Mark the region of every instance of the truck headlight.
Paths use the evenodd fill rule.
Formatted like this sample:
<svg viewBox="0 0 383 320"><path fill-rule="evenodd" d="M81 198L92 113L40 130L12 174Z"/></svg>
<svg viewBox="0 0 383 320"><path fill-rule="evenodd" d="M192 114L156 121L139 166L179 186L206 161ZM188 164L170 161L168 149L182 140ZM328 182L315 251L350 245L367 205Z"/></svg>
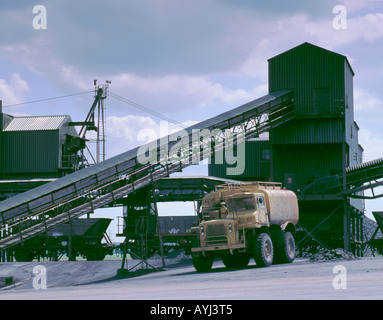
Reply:
<svg viewBox="0 0 383 320"><path fill-rule="evenodd" d="M233 232L232 228L232 224L230 222L228 225L229 231L228 229L229 233L231 233Z"/></svg>
<svg viewBox="0 0 383 320"><path fill-rule="evenodd" d="M200 227L201 235L204 235L204 227L202 226Z"/></svg>

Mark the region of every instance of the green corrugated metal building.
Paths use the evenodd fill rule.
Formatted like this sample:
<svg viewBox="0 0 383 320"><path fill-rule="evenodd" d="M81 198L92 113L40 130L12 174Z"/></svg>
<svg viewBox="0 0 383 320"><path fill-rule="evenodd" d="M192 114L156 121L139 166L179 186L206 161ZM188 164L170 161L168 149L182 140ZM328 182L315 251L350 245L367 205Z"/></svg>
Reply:
<svg viewBox="0 0 383 320"><path fill-rule="evenodd" d="M354 73L346 57L341 55L310 44L305 43L295 48L269 59L269 92L281 89L290 89L294 90L296 109L296 119L270 132L270 142L273 147L272 179L284 182L289 174L295 175L297 180L294 184L297 189L302 189L316 178L336 174L344 174L345 167L360 163L363 149L358 145L358 128L354 121L353 92L353 79ZM308 157L294 156L297 152L306 152ZM304 163L295 163L294 158L300 159L305 158Z"/></svg>
<svg viewBox="0 0 383 320"><path fill-rule="evenodd" d="M230 176L233 180L250 181L268 181L270 178L270 146L268 137L264 137L260 138L255 138L250 140L246 142L245 151L245 165L244 172ZM221 164L217 164L213 160L214 165L209 165L209 176L218 177L227 177L227 168L232 166L226 164L226 162Z"/></svg>
<svg viewBox="0 0 383 320"><path fill-rule="evenodd" d="M308 238L326 247L343 247L348 250L359 241L350 242L350 238L359 239L362 233L360 218L364 208L362 200L352 200L332 195L321 195L306 193L307 186L324 177L344 176L346 167L361 163L363 150L358 141L358 127L354 119L353 90L353 81L354 73L346 56L322 48L308 43L304 43L269 59L269 93L283 89L288 89L294 92L296 118L269 131L269 141L255 141L246 143L246 163L245 172L240 176L229 176L225 175L227 165L210 164L209 175L240 180L258 180L263 177L271 181L282 182L285 187L297 193L300 206L300 228L307 235L301 244L306 244ZM259 173L267 167L260 160L265 149L269 149L269 172Z"/></svg>
<svg viewBox="0 0 383 320"><path fill-rule="evenodd" d="M0 198L5 198L17 193L25 191L49 180L57 178L74 171L79 162L79 155L76 153L85 146L85 142L80 139L76 130L71 124L72 121L69 115L55 116L28 116L16 117L0 112Z"/></svg>

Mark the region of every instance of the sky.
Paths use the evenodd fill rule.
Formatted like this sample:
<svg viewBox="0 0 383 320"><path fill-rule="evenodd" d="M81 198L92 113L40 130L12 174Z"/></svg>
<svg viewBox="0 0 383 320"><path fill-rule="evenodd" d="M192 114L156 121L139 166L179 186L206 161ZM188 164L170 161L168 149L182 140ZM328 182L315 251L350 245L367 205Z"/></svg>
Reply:
<svg viewBox="0 0 383 320"><path fill-rule="evenodd" d="M75 122L84 120L93 101L94 79L100 84L110 81L109 91L185 125L196 123L262 96L268 93L268 59L306 41L346 56L355 72L354 83L355 119L360 128L359 141L364 149L364 162L383 157L383 92L382 88L383 78L383 0L324 0L320 1L282 0L257 1L253 0L122 0L99 1L95 0L67 1L21 0L2 0L0 6L0 98L3 102L3 112L13 115L54 115L69 114ZM138 133L146 129L160 130L161 118L125 103L111 95L105 100L106 112L106 152L108 158L139 145ZM371 211L383 210L383 200L366 201L366 214L371 217ZM207 175L206 164L185 169L184 175ZM29 102L68 95L69 97L33 103Z"/></svg>

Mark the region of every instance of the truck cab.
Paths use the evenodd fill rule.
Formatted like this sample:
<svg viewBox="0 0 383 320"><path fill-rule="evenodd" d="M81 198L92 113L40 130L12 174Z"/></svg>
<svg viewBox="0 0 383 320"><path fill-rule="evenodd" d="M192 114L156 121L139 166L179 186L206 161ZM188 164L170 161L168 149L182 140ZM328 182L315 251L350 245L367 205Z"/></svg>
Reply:
<svg viewBox="0 0 383 320"><path fill-rule="evenodd" d="M231 196L227 197L227 204L228 208L227 212L227 219L237 219L239 224L244 224L251 228L256 228L265 225L269 226L269 221L266 208L264 196L263 194L251 193L246 193L242 194L238 194Z"/></svg>

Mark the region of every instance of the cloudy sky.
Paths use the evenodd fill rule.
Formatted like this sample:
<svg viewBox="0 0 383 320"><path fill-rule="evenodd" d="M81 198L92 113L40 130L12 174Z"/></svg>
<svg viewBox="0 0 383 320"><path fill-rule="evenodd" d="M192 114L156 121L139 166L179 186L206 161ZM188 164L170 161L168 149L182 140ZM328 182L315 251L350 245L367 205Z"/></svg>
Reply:
<svg viewBox="0 0 383 320"><path fill-rule="evenodd" d="M381 124L383 116L383 62L383 0L331 0L313 1L293 0L289 1L273 0L264 1L246 0L116 0L105 1L75 0L58 1L2 0L0 15L0 97L3 101L4 112L15 115L69 114L75 122L84 119L93 101L93 80L98 79L99 85L111 79L111 92L179 122L188 124L200 121L259 97L267 93L267 59L304 42L309 42L347 56L355 73L354 84L355 118L360 128L360 143L365 148L365 161L383 157L383 128ZM110 157L139 144L136 133L145 128L158 128L162 119L109 96L106 101L107 129L107 156ZM345 29L335 28L339 12L333 9L338 5L343 5L347 13ZM35 5L43 5L46 10L46 28L36 30L36 22L42 26L42 12L32 13ZM37 103L24 103L37 100L77 93L83 94ZM376 200L367 210L383 210Z"/></svg>

